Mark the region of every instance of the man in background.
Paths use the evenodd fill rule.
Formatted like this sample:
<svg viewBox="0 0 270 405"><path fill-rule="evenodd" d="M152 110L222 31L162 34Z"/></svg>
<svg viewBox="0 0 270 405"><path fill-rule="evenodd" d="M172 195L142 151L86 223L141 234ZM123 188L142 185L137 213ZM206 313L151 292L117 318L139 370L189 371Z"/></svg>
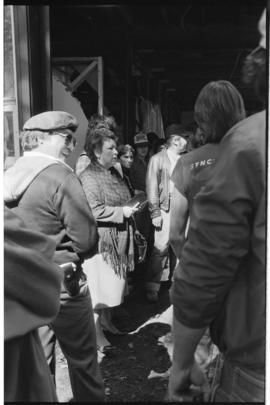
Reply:
<svg viewBox="0 0 270 405"><path fill-rule="evenodd" d="M167 133L166 147L160 152L156 154L150 159L147 171L146 180L146 188L150 214L154 228L154 244L151 256L150 256L148 268L146 276L146 296L149 301L154 302L158 301L158 292L160 288L160 283L165 264L169 251L170 206L170 200L174 185L170 180L172 172L181 154L186 152L186 148L187 142L184 138L184 129L178 128L177 133L174 128L171 132ZM171 254L171 266L173 267L175 263L174 259Z"/></svg>

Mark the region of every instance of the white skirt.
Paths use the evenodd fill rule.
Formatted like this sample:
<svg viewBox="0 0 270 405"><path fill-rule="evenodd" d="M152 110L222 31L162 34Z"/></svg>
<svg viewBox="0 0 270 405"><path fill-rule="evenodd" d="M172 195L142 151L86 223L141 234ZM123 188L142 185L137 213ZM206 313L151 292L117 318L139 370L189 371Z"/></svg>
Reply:
<svg viewBox="0 0 270 405"><path fill-rule="evenodd" d="M124 300L124 296L128 293L128 287L127 283L126 276L122 277L116 274L114 270L105 262L101 254L99 253L89 259L85 260L82 266L84 272L87 276L87 280L92 300L93 309L99 309L117 306L121 304Z"/></svg>

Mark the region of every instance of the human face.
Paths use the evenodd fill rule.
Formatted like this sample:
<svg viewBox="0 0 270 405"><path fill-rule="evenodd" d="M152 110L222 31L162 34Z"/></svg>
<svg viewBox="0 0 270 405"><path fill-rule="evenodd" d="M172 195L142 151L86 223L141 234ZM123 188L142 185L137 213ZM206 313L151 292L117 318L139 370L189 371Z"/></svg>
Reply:
<svg viewBox="0 0 270 405"><path fill-rule="evenodd" d="M183 137L179 136L175 136L174 140L173 141L173 145L174 143L176 153L179 154L185 151L185 150L187 143L187 142Z"/></svg>
<svg viewBox="0 0 270 405"><path fill-rule="evenodd" d="M97 155L99 163L105 167L107 169L108 169L113 166L114 166L117 161L117 158L118 152L116 148L116 142L112 139L108 139L104 141L101 153L98 153Z"/></svg>
<svg viewBox="0 0 270 405"><path fill-rule="evenodd" d="M133 153L129 151L122 155L121 155L119 159L121 164L124 168L130 169L133 163Z"/></svg>
<svg viewBox="0 0 270 405"><path fill-rule="evenodd" d="M38 149L42 152L47 154L53 157L63 161L69 156L74 149L76 141L73 136L71 131L66 133L59 132L55 132L47 135L45 139L39 139L39 145Z"/></svg>
<svg viewBox="0 0 270 405"><path fill-rule="evenodd" d="M67 133L67 134L59 132L55 132L54 135L62 137L62 146L60 149L59 154L59 158L65 159L72 153L74 149L76 144L76 140L75 139L72 135L71 133Z"/></svg>
<svg viewBox="0 0 270 405"><path fill-rule="evenodd" d="M136 147L138 156L142 158L143 159L145 159L146 155L147 156L149 148L148 145L144 145L142 146L138 146Z"/></svg>

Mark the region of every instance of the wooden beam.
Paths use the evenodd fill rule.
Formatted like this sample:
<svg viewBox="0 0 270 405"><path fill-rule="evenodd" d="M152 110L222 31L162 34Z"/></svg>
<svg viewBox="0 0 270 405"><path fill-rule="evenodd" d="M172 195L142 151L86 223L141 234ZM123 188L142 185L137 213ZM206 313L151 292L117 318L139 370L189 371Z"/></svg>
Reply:
<svg viewBox="0 0 270 405"><path fill-rule="evenodd" d="M96 61L94 61L84 70L83 71L69 86L69 87L72 92L75 91L78 86L84 81L86 77L96 66L98 62Z"/></svg>
<svg viewBox="0 0 270 405"><path fill-rule="evenodd" d="M97 60L97 57L53 57L52 60L53 65L62 65L75 64L73 63L80 64L88 64L89 62Z"/></svg>

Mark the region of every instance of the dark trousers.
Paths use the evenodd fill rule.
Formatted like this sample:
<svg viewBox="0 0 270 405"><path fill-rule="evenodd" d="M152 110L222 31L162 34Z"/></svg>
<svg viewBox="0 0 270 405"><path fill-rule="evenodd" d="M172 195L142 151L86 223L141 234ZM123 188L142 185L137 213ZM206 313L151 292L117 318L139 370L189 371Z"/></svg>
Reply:
<svg viewBox="0 0 270 405"><path fill-rule="evenodd" d="M55 367L52 363L54 360L55 343L56 337L67 360L71 385L73 393L73 397L76 402L104 401L104 388L99 367L97 361L97 351L95 327L91 299L87 283L83 282L80 288L80 292L77 296L71 297L65 292L61 292L61 302L60 311L56 319L50 326L50 328L41 328L40 334L46 357L51 369L53 375L55 372Z"/></svg>
<svg viewBox="0 0 270 405"><path fill-rule="evenodd" d="M161 279L166 262L169 257L170 263L170 272L169 279L172 279L173 272L176 262L176 258L169 244L170 217L170 212L161 210L162 221L163 220L161 229L155 229L154 238L154 244L148 264L148 267L146 275L146 290L151 291L159 291Z"/></svg>
<svg viewBox="0 0 270 405"><path fill-rule="evenodd" d="M56 392L44 354L37 330L36 330L21 337L15 338L5 342L4 351L4 402L33 402L37 403L44 402L57 402Z"/></svg>

